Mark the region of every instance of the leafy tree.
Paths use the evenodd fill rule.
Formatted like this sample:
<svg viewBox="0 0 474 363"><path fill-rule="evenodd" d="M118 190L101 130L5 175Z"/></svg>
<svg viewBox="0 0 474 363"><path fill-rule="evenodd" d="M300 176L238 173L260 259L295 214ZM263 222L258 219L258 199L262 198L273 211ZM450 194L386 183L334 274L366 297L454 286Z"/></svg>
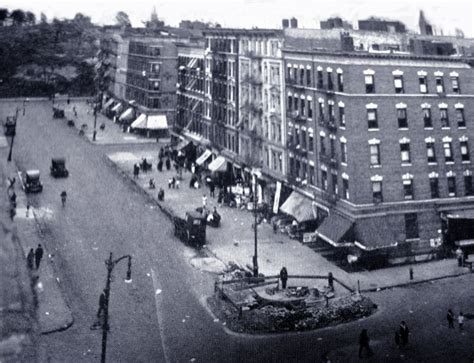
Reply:
<svg viewBox="0 0 474 363"><path fill-rule="evenodd" d="M25 12L24 12L20 9L16 9L11 12L10 17L16 25L21 25L25 22L26 18Z"/></svg>
<svg viewBox="0 0 474 363"><path fill-rule="evenodd" d="M48 20L47 21L47 17L42 11L40 15L40 20L41 24L47 24Z"/></svg>
<svg viewBox="0 0 474 363"><path fill-rule="evenodd" d="M28 10L25 14L25 22L29 25L34 25L36 21L36 17L35 14L29 11Z"/></svg>
<svg viewBox="0 0 474 363"><path fill-rule="evenodd" d="M9 12L8 9L2 8L0 8L0 22L1 22L5 21L8 17L9 16Z"/></svg>
<svg viewBox="0 0 474 363"><path fill-rule="evenodd" d="M116 15L116 20L117 24L121 26L126 28L131 27L131 23L128 14L122 11L119 11Z"/></svg>

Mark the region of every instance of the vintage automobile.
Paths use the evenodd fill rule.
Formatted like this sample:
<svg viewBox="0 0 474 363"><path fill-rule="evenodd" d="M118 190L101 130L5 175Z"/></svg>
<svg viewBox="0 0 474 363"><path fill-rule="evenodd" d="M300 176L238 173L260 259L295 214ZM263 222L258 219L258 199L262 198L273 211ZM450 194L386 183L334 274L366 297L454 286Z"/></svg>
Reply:
<svg viewBox="0 0 474 363"><path fill-rule="evenodd" d="M204 215L196 211L190 211L186 213L184 219L178 217L174 217L174 235L184 242L192 245L201 246L205 244L206 240L206 219Z"/></svg>
<svg viewBox="0 0 474 363"><path fill-rule="evenodd" d="M65 114L64 109L61 109L57 107L53 107L53 118L64 118L65 116Z"/></svg>
<svg viewBox="0 0 474 363"><path fill-rule="evenodd" d="M40 181L40 174L39 170L29 170L25 172L25 182L24 184L25 188L25 192L30 193L30 192L37 193L35 192L40 192L43 190L43 186Z"/></svg>
<svg viewBox="0 0 474 363"><path fill-rule="evenodd" d="M59 158L52 158L52 161L50 169L51 175L54 177L68 177L69 173L65 166L65 158L61 158L57 157Z"/></svg>
<svg viewBox="0 0 474 363"><path fill-rule="evenodd" d="M4 123L4 132L5 136L13 136L15 135L16 127L16 116L7 116L6 120Z"/></svg>

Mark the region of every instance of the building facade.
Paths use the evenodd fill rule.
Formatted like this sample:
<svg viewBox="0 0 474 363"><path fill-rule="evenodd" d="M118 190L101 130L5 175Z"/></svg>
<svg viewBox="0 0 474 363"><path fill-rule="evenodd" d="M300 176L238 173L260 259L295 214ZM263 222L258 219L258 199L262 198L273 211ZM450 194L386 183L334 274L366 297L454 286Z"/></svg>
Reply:
<svg viewBox="0 0 474 363"><path fill-rule="evenodd" d="M319 237L335 246L347 242L365 252L388 247L402 246L408 254L427 253L440 241L444 215L474 206L472 179L473 102L472 69L468 62L447 57L424 57L395 55L345 54L285 49L284 55L287 71L286 98L289 157L289 179L293 180L301 191L312 196L319 208L328 214L316 232Z"/></svg>

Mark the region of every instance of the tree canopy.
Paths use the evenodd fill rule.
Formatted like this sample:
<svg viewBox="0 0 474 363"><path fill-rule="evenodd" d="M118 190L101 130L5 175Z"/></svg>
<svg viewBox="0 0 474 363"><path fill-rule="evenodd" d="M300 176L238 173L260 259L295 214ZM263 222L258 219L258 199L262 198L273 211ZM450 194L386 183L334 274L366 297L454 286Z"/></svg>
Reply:
<svg viewBox="0 0 474 363"><path fill-rule="evenodd" d="M126 28L131 27L131 22L129 18L128 14L122 11L118 11L116 15L116 20L117 24L121 26Z"/></svg>

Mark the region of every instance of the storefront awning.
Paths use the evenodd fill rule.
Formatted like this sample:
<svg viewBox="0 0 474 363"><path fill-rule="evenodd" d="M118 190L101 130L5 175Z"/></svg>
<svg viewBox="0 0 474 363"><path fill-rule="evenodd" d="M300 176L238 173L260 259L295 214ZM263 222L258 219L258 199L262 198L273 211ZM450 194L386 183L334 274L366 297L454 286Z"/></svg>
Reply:
<svg viewBox="0 0 474 363"><path fill-rule="evenodd" d="M461 247L472 246L474 245L474 239L465 239L463 240L455 241L455 245L456 245Z"/></svg>
<svg viewBox="0 0 474 363"><path fill-rule="evenodd" d="M339 215L333 213L326 217L322 223L316 231L316 235L327 242L334 246L339 247L347 245L352 245L352 243L339 243L340 240L348 233L352 226L353 222Z"/></svg>
<svg viewBox="0 0 474 363"><path fill-rule="evenodd" d="M373 217L371 218L360 219L356 221L354 229L355 239L354 244L361 249L367 251L390 247L396 247L398 244L395 229L391 227L390 223L386 217Z"/></svg>
<svg viewBox="0 0 474 363"><path fill-rule="evenodd" d="M168 129L168 125L166 115L149 115L146 120L146 124L144 128L146 129L153 130L159 130Z"/></svg>
<svg viewBox="0 0 474 363"><path fill-rule="evenodd" d="M196 164L198 165L202 165L211 155L212 154L210 150L206 149L202 155L196 160Z"/></svg>
<svg viewBox="0 0 474 363"><path fill-rule="evenodd" d="M286 201L283 204L280 208L281 211L292 216L299 222L317 219L310 199L305 197L297 192L293 191Z"/></svg>
<svg viewBox="0 0 474 363"><path fill-rule="evenodd" d="M120 115L119 120L122 121L129 120L133 118L133 108L130 107Z"/></svg>
<svg viewBox="0 0 474 363"><path fill-rule="evenodd" d="M113 98L111 98L104 104L103 108L104 110L111 106L115 101Z"/></svg>
<svg viewBox="0 0 474 363"><path fill-rule="evenodd" d="M146 115L144 114L140 114L138 117L131 125L132 128L145 128L142 125L146 123Z"/></svg>
<svg viewBox="0 0 474 363"><path fill-rule="evenodd" d="M117 112L121 109L122 105L122 103L119 103L115 105L111 110L113 112Z"/></svg>
<svg viewBox="0 0 474 363"><path fill-rule="evenodd" d="M450 212L447 216L447 218L452 219L474 219L474 210L457 210L459 211Z"/></svg>
<svg viewBox="0 0 474 363"><path fill-rule="evenodd" d="M224 157L220 156L219 156L211 162L208 167L210 171L214 172L219 171L225 171L225 164L226 160Z"/></svg>

